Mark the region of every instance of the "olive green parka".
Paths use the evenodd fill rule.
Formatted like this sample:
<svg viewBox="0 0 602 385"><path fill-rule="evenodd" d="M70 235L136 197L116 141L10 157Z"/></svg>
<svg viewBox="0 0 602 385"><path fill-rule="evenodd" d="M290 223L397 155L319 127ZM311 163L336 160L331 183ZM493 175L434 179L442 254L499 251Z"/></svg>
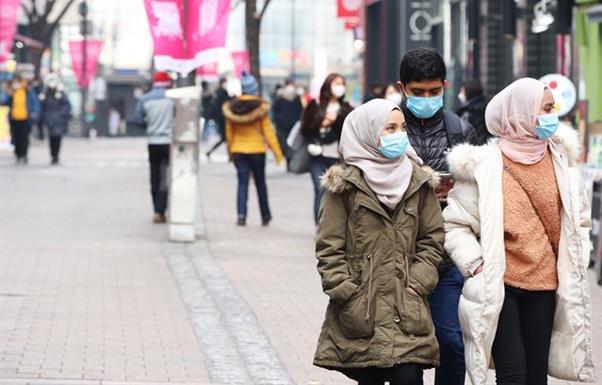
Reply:
<svg viewBox="0 0 602 385"><path fill-rule="evenodd" d="M367 184L360 169L353 167L332 166L321 180L326 191L321 204L316 250L323 291L330 297L314 360L315 365L331 369L343 368L388 367L404 363L413 363L431 367L439 365L439 352L427 296L435 287L438 281L438 266L444 257L443 244L445 235L441 210L433 188L439 182L436 173L413 163L413 176L403 199L391 214L385 210Z"/></svg>

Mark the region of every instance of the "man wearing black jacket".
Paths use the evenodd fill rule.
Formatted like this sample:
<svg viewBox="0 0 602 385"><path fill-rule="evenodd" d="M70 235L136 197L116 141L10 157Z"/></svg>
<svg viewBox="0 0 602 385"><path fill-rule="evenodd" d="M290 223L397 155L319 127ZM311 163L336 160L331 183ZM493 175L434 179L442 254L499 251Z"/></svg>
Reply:
<svg viewBox="0 0 602 385"><path fill-rule="evenodd" d="M405 117L406 130L410 143L424 163L440 173L449 173L446 158L447 153L454 145L464 142L478 144L473 127L466 122L461 121L455 114L443 110L443 96L446 83L446 69L444 61L436 50L428 48L419 48L410 51L403 57L400 66L400 81L398 85L404 95L401 108ZM446 259L439 268L440 275L439 284L429 297L429 302L440 348L440 367L436 370L435 385L463 385L465 380L464 348L458 314L458 305L464 281L464 277L450 259ZM436 192L443 208L446 203L447 193L454 182L445 176Z"/></svg>
<svg viewBox="0 0 602 385"><path fill-rule="evenodd" d="M224 114L222 108L225 103L231 99L226 89L226 85L227 81L225 78L220 78L218 89L215 92L213 107L214 110L212 116L218 128L218 132L220 136L220 140L206 153L207 157L210 157L211 155L218 147L226 142L226 137L225 130L226 122Z"/></svg>

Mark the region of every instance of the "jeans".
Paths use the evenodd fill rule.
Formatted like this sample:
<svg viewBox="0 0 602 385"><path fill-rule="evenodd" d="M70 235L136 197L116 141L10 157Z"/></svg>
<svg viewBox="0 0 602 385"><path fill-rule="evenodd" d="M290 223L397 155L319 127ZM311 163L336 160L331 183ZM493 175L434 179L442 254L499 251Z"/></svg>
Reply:
<svg viewBox="0 0 602 385"><path fill-rule="evenodd" d="M422 370L417 364L402 364L387 368L368 367L366 368L350 368L340 369L341 372L350 378L358 382L359 385L384 385L385 381L392 385L417 385L420 383L422 376Z"/></svg>
<svg viewBox="0 0 602 385"><path fill-rule="evenodd" d="M148 144L149 153L151 190L154 212L157 214L165 215L167 209L168 199L168 191L167 178L170 156L170 144Z"/></svg>
<svg viewBox="0 0 602 385"><path fill-rule="evenodd" d="M237 211L239 218L247 218L247 212L248 190L250 176L252 173L254 179L258 197L262 220L271 219L271 214L268 202L268 196L265 173L266 161L265 153L255 154L247 154L235 153L233 156L234 163L237 170L238 182L237 205Z"/></svg>
<svg viewBox="0 0 602 385"><path fill-rule="evenodd" d="M435 385L465 385L465 370L464 347L458 313L459 301L464 283L464 277L455 265L451 266L440 273L439 282L436 288L428 297L437 338L440 346L440 366L436 369L435 378Z"/></svg>
<svg viewBox="0 0 602 385"><path fill-rule="evenodd" d="M29 137L31 129L31 125L28 120L22 121L11 120L10 123L11 128L11 132L14 136L13 141L15 154L18 159L26 159L28 151L29 143Z"/></svg>
<svg viewBox="0 0 602 385"><path fill-rule="evenodd" d="M60 136L49 136L49 141L51 157L54 162L58 162L60 149L61 145L61 141L62 137Z"/></svg>
<svg viewBox="0 0 602 385"><path fill-rule="evenodd" d="M492 354L495 364L497 385L547 385L548 359L555 308L555 291L527 291L506 286L503 306L501 311L496 334L492 349Z"/></svg>
<svg viewBox="0 0 602 385"><path fill-rule="evenodd" d="M329 158L321 156L312 156L310 160L310 173L312 180L314 188L314 216L315 224L318 224L318 218L321 200L324 190L321 186L321 176L331 167L337 162L337 159Z"/></svg>

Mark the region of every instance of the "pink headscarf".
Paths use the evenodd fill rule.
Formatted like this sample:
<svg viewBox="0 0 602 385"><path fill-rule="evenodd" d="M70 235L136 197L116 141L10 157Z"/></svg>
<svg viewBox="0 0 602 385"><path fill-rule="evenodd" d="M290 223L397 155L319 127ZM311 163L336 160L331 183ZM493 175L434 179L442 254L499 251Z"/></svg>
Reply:
<svg viewBox="0 0 602 385"><path fill-rule="evenodd" d="M540 109L545 87L544 83L532 78L521 78L512 83L496 95L487 106L485 113L485 118L488 131L499 139L500 148L504 155L516 162L524 164L535 164L543 158L547 149L548 141L540 139L535 134L537 119Z"/></svg>

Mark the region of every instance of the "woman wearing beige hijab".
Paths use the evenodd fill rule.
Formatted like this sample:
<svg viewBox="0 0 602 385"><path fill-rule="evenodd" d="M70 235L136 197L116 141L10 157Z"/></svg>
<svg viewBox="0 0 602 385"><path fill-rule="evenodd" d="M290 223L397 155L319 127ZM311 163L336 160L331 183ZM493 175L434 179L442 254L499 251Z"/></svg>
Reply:
<svg viewBox="0 0 602 385"><path fill-rule="evenodd" d="M586 271L591 245L589 237L590 213L576 161L578 156L577 134L570 129L558 129L558 117L554 109L555 102L551 92L539 80L524 78L514 82L494 97L486 109L486 127L496 138L484 147L458 146L447 157L455 185L448 198L448 206L444 212L446 232L445 248L458 267L467 278L459 305L459 315L464 337L467 370L474 385L486 385L489 365L495 365L497 385L513 384L546 385L548 374L566 380L594 382L589 288Z"/></svg>
<svg viewBox="0 0 602 385"><path fill-rule="evenodd" d="M323 290L330 298L314 361L314 365L339 371L363 385L383 385L386 380L392 385L414 385L420 382L423 368L438 366L438 347L426 297L438 282L438 266L443 257L443 223L440 207L433 188L437 183L432 172L425 171L407 156L410 149L404 128L404 119L399 107L387 100L375 99L352 111L344 122L340 144L343 166L334 166L327 171L322 181L326 191L321 203L316 249Z"/></svg>

